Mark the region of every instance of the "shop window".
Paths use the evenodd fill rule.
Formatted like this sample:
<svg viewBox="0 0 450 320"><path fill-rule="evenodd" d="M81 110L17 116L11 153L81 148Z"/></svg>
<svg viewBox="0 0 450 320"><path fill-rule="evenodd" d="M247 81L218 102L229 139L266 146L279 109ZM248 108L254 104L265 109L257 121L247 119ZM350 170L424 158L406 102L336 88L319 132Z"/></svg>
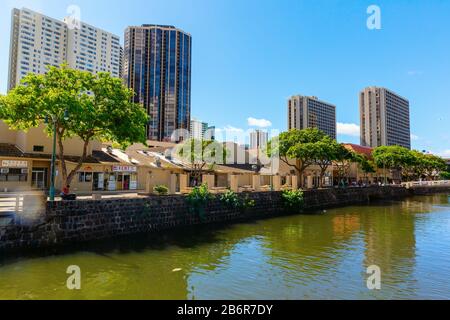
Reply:
<svg viewBox="0 0 450 320"><path fill-rule="evenodd" d="M107 182L109 178L109 174L105 173L103 173L95 172L93 175L93 188L95 191L99 191L106 190L107 186Z"/></svg>
<svg viewBox="0 0 450 320"><path fill-rule="evenodd" d="M33 152L44 152L44 146L34 145L33 148Z"/></svg>
<svg viewBox="0 0 450 320"><path fill-rule="evenodd" d="M27 169L13 168L2 168L0 172L0 181L21 182L25 182L27 181L28 171Z"/></svg>
<svg viewBox="0 0 450 320"><path fill-rule="evenodd" d="M79 177L79 181L80 183L84 183L86 182L88 183L92 182L92 173L90 172L80 172L78 173Z"/></svg>

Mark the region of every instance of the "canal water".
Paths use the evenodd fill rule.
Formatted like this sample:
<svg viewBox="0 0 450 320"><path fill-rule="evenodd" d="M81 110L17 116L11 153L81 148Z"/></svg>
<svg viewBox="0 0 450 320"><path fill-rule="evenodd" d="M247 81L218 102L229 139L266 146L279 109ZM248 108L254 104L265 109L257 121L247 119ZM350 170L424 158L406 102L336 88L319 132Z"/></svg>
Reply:
<svg viewBox="0 0 450 320"><path fill-rule="evenodd" d="M450 212L449 195L435 195L409 198L402 201L377 202L370 205L345 207L307 215L297 215L217 227L210 226L158 235L92 243L61 252L43 253L36 256L0 258L0 299L418 299L450 299ZM75 264L81 268L81 290L72 291L66 288L67 267ZM381 272L381 290L367 289L367 266L377 265Z"/></svg>

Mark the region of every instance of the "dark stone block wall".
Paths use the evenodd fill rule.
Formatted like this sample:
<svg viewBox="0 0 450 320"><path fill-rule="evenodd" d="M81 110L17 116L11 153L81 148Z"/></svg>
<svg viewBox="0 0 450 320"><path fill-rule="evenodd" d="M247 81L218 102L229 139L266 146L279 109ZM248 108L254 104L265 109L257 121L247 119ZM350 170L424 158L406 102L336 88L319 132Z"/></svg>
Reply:
<svg viewBox="0 0 450 320"><path fill-rule="evenodd" d="M281 192L257 192L239 195L255 201L255 206L246 210L237 208L228 207L217 198L209 202L203 214L190 209L185 196L179 195L116 199L67 201L61 202L47 202L41 212L33 211L31 215L25 214L15 220L12 224L5 227L0 227L0 253L10 251L48 247L133 234L147 233L199 224L222 223L291 214L284 209L281 197ZM365 188L331 189L304 191L304 213L325 208L361 203L366 203L373 200L401 198L414 194L413 190L400 187L371 187Z"/></svg>

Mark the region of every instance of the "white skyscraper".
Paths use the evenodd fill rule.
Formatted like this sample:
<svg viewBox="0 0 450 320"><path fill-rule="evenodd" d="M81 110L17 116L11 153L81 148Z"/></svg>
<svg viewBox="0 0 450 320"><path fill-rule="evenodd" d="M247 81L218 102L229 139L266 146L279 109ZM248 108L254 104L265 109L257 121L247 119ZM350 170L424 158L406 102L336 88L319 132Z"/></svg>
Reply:
<svg viewBox="0 0 450 320"><path fill-rule="evenodd" d="M207 125L209 124L195 119L191 119L190 124L190 132L191 138L199 140L215 140L215 127L211 127Z"/></svg>
<svg viewBox="0 0 450 320"><path fill-rule="evenodd" d="M102 71L109 72L115 77L120 77L122 50L120 46L120 37L81 22L74 28L68 25L68 20L62 21L54 19L28 9L12 9L12 20L9 67L8 90L14 88L26 74L31 72L39 74L45 73L47 66L59 66L66 61L70 68L89 71L95 73Z"/></svg>
<svg viewBox="0 0 450 320"><path fill-rule="evenodd" d="M261 149L261 150L266 148L268 140L268 132L267 132L260 130L256 130L250 133L250 149Z"/></svg>

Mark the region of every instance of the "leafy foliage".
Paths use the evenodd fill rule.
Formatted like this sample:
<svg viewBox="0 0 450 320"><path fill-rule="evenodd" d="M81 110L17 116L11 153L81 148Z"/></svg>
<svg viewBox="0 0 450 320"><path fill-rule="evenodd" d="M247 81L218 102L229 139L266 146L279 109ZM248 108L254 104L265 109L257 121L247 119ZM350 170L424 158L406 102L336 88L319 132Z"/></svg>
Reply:
<svg viewBox="0 0 450 320"><path fill-rule="evenodd" d="M250 198L248 194L246 194L242 201L241 207L243 211L244 211L250 208L255 207L256 203L255 200L251 199Z"/></svg>
<svg viewBox="0 0 450 320"><path fill-rule="evenodd" d="M268 153L273 154L279 154L281 160L288 165L296 169L301 176L306 169L313 164L316 157L311 148L313 144L321 140L326 136L323 132L317 129L308 129L300 130L294 129L280 134L277 140L270 141L268 145ZM295 160L295 164L293 164L290 160Z"/></svg>
<svg viewBox="0 0 450 320"><path fill-rule="evenodd" d="M197 213L202 221L205 219L205 210L207 205L210 200L214 199L214 197L209 191L207 184L203 184L199 187L196 187L188 194L186 199L190 207L191 212Z"/></svg>
<svg viewBox="0 0 450 320"><path fill-rule="evenodd" d="M161 195L167 195L169 192L169 190L167 186L163 185L158 185L154 187L153 190L156 194Z"/></svg>
<svg viewBox="0 0 450 320"><path fill-rule="evenodd" d="M301 190L284 190L281 195L283 203L284 208L287 210L295 212L300 212L303 208L304 202L304 198L303 191Z"/></svg>
<svg viewBox="0 0 450 320"><path fill-rule="evenodd" d="M221 195L219 199L222 202L227 206L231 208L237 208L240 206L241 202L238 196L234 191L230 190L228 190L228 191Z"/></svg>
<svg viewBox="0 0 450 320"><path fill-rule="evenodd" d="M368 173L374 173L376 172L376 168L375 163L366 156L364 155L356 155L355 160L359 165L362 171L367 174Z"/></svg>
<svg viewBox="0 0 450 320"><path fill-rule="evenodd" d="M271 141L269 144L270 149L268 153L275 153L279 154L282 161L296 169L301 176L305 170L312 165L318 165L320 169L320 186L323 186L323 178L326 171L333 161L343 159L348 155L346 149L336 141L328 136L322 131L316 128L308 128L301 130L294 129L280 134L277 141ZM295 165L291 162L295 159Z"/></svg>
<svg viewBox="0 0 450 320"><path fill-rule="evenodd" d="M251 199L247 193L244 197L240 198L237 193L231 190L228 190L227 192L221 195L219 199L222 202L230 208L242 209L240 210L244 211L247 209L255 206L255 200Z"/></svg>
<svg viewBox="0 0 450 320"><path fill-rule="evenodd" d="M214 170L216 163L220 164L225 163L227 151L222 144L216 141L208 140L189 139L177 145L174 150L176 158L177 156L189 162L192 168L191 176L199 180L203 172L207 170Z"/></svg>
<svg viewBox="0 0 450 320"><path fill-rule="evenodd" d="M377 148L373 151L373 155L375 163L377 167L382 168L384 167L392 169L400 169L404 167L413 163L414 159L409 149L399 146L382 146Z"/></svg>
<svg viewBox="0 0 450 320"><path fill-rule="evenodd" d="M424 176L427 178L431 179L435 176L439 176L439 173L444 171L448 168L445 160L437 156L429 154L424 154L416 151L414 154L416 158L415 162L414 171L416 176Z"/></svg>
<svg viewBox="0 0 450 320"><path fill-rule="evenodd" d="M450 172L444 171L446 172L441 172L441 178L445 180L450 180Z"/></svg>
<svg viewBox="0 0 450 320"><path fill-rule="evenodd" d="M93 140L103 140L116 142L124 146L137 142L145 143L146 137L145 127L148 122L148 117L144 109L140 105L132 103L133 91L124 86L121 79L111 77L110 73L99 73L95 75L88 72L70 69L65 64L59 68L51 66L46 74L36 74L30 73L22 79L21 85L17 86L4 97L0 99L1 108L0 115L12 129L25 130L34 127L38 127L46 119L50 120L45 130L50 137L56 126L57 139L63 179L65 184L69 184L86 159L89 142ZM83 149L78 165L68 174L64 154L63 140L73 137L78 137L84 142Z"/></svg>
<svg viewBox="0 0 450 320"><path fill-rule="evenodd" d="M429 154L425 154L418 151L408 149L398 146L384 146L376 148L373 152L374 161L379 168L385 167L391 169L396 169L400 171L404 177L408 180L424 178L432 179L437 176L446 169L446 161L437 156Z"/></svg>

